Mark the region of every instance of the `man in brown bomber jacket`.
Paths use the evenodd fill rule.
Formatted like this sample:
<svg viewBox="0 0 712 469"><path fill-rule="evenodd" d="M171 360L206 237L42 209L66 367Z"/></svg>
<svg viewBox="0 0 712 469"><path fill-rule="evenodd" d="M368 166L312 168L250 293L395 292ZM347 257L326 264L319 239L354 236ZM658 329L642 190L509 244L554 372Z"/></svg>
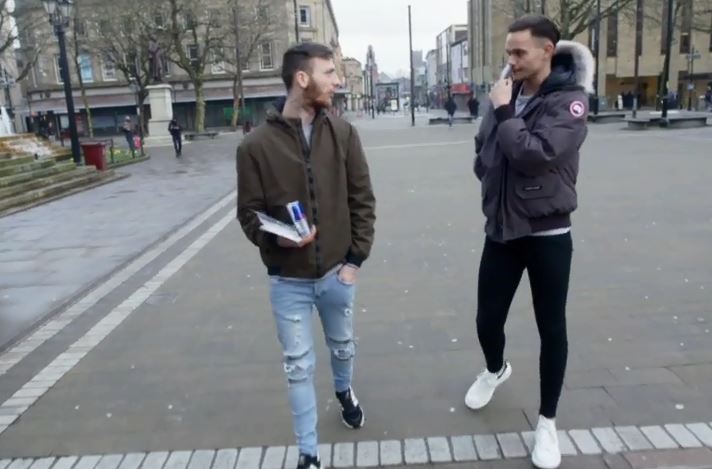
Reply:
<svg viewBox="0 0 712 469"><path fill-rule="evenodd" d="M362 427L365 421L364 412L351 387L355 349L353 338L353 307L358 269L369 255L374 237L375 203L368 167L356 129L348 123L327 113L340 80L336 72L332 50L320 44L304 43L291 48L284 54L282 76L288 91L287 101L268 114L267 122L245 138L237 153L238 195L238 218L246 235L259 249L270 278L270 299L282 349L294 430L300 452L298 469L320 468L317 432L317 405L314 384L315 357L311 324L313 308L318 310L329 349L336 395L341 405L343 423L354 429ZM263 232L254 211L260 211L285 222L292 223L286 204L299 200L312 230L310 236L298 243Z"/></svg>

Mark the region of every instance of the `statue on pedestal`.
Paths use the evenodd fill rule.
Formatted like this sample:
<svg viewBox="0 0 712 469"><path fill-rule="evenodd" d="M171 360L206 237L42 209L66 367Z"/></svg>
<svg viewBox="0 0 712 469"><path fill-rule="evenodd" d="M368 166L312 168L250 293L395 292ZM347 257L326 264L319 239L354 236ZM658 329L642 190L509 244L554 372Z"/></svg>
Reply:
<svg viewBox="0 0 712 469"><path fill-rule="evenodd" d="M155 37L151 36L149 39L148 51L149 57L149 77L148 81L152 84L163 83L163 72L165 64L165 59L162 51Z"/></svg>

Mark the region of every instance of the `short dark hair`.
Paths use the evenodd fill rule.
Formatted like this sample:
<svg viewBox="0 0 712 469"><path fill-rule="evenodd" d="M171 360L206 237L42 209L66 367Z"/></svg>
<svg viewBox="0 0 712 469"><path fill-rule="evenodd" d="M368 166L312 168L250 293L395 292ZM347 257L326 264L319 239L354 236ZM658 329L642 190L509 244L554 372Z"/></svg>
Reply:
<svg viewBox="0 0 712 469"><path fill-rule="evenodd" d="M560 41L561 35L559 29L553 21L547 17L542 15L528 15L514 21L509 27L508 32L511 33L525 31L530 31L533 37L548 39L555 45Z"/></svg>
<svg viewBox="0 0 712 469"><path fill-rule="evenodd" d="M292 89L295 74L300 71L310 72L310 60L314 58L319 58L328 60L333 59L334 55L333 51L328 47L322 44L317 43L307 42L292 47L287 50L283 56L282 69L282 78L288 90Z"/></svg>

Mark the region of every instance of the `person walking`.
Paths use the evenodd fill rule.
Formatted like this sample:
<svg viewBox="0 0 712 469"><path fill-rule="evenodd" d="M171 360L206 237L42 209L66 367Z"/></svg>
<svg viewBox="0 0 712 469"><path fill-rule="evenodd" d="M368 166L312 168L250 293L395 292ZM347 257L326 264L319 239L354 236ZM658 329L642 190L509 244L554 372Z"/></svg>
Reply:
<svg viewBox="0 0 712 469"><path fill-rule="evenodd" d="M318 452L317 406L314 378L316 357L312 332L313 308L317 309L331 355L331 368L336 398L340 405L342 422L349 428L358 429L365 424L365 413L352 387L355 351L353 320L355 295L360 266L368 258L374 238L375 202L368 166L356 128L347 122L327 112L340 83L331 49L321 44L303 43L287 50L283 58L282 77L287 89L287 97L268 114L267 121L245 137L237 152L238 205L237 216L248 239L258 247L269 276L271 305L282 350L294 430L300 454L298 469L317 469L322 466ZM310 234L297 243L261 231L257 211L291 224L291 217L285 205L298 201L311 228Z"/></svg>
<svg viewBox="0 0 712 469"><path fill-rule="evenodd" d="M176 157L180 157L182 154L182 133L183 129L174 117L169 123L168 130L171 135L176 155Z"/></svg>
<svg viewBox="0 0 712 469"><path fill-rule="evenodd" d="M486 366L466 393L465 404L474 411L485 407L491 400L496 389L511 377L512 365L504 358L505 342L504 328L512 301L525 269L529 276L535 318L541 342L539 366L541 400L532 459L534 466L544 469L558 468L561 461L555 418L564 380L568 350L566 310L572 255L571 214L577 207L576 181L579 165L579 150L587 135L588 92L593 90L593 56L582 44L560 40L559 30L551 20L543 16L527 16L510 24L505 47L509 60L501 78L490 93L490 105L476 137L475 173L482 185L486 238L479 268L476 327Z"/></svg>

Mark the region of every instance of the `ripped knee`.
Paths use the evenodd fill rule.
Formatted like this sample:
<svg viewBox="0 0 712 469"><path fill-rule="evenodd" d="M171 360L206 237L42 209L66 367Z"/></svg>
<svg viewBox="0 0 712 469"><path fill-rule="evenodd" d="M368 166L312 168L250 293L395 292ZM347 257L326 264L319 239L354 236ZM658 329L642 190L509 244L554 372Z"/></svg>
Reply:
<svg viewBox="0 0 712 469"><path fill-rule="evenodd" d="M308 351L300 355L285 355L283 367L289 384L292 384L309 381L312 377L314 373L314 362L311 351Z"/></svg>
<svg viewBox="0 0 712 469"><path fill-rule="evenodd" d="M342 341L337 341L329 338L329 345L333 356L337 359L343 361L347 361L352 359L355 355L355 346L354 341L350 339Z"/></svg>

